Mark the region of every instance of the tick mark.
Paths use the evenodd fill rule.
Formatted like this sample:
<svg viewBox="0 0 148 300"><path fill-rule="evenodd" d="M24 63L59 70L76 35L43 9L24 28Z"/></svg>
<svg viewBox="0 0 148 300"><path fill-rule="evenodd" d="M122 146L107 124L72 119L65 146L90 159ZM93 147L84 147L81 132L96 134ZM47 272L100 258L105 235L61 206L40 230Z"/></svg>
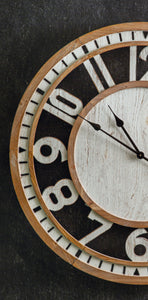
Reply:
<svg viewBox="0 0 148 300"><path fill-rule="evenodd" d="M29 128L32 126L26 124L22 124L22 126Z"/></svg>
<svg viewBox="0 0 148 300"><path fill-rule="evenodd" d="M58 237L56 241L57 243L62 237L62 235Z"/></svg>
<svg viewBox="0 0 148 300"><path fill-rule="evenodd" d="M28 176L29 174L30 173L25 173L20 175L23 177L24 176Z"/></svg>
<svg viewBox="0 0 148 300"><path fill-rule="evenodd" d="M70 242L66 248L67 251L70 247L71 245L71 244Z"/></svg>
<svg viewBox="0 0 148 300"><path fill-rule="evenodd" d="M140 275L138 269L136 269L134 273L134 275L139 276Z"/></svg>
<svg viewBox="0 0 148 300"><path fill-rule="evenodd" d="M52 227L47 231L48 233L51 232L54 228L54 226Z"/></svg>
<svg viewBox="0 0 148 300"><path fill-rule="evenodd" d="M64 67L68 67L68 66L64 60L62 60L62 63L66 66Z"/></svg>
<svg viewBox="0 0 148 300"><path fill-rule="evenodd" d="M94 42L97 48L99 48L99 47L98 43L95 39Z"/></svg>
<svg viewBox="0 0 148 300"><path fill-rule="evenodd" d="M51 82L45 78L44 77L44 81L46 81L50 86L51 84Z"/></svg>
<svg viewBox="0 0 148 300"><path fill-rule="evenodd" d="M83 45L82 48L85 54L89 53L88 49L87 49L86 45Z"/></svg>
<svg viewBox="0 0 148 300"><path fill-rule="evenodd" d="M121 33L119 33L119 38L121 42L123 41Z"/></svg>
<svg viewBox="0 0 148 300"><path fill-rule="evenodd" d="M41 211L41 207L39 206L37 206L37 207L32 210L35 212L35 213L39 211L40 209Z"/></svg>
<svg viewBox="0 0 148 300"><path fill-rule="evenodd" d="M77 58L74 52L72 52L72 54L75 59L76 61L77 59Z"/></svg>
<svg viewBox="0 0 148 300"><path fill-rule="evenodd" d="M27 112L25 113L31 116L35 115L31 113L29 113L31 112Z"/></svg>
<svg viewBox="0 0 148 300"><path fill-rule="evenodd" d="M40 220L40 223L44 222L47 218L48 217L44 217L44 218Z"/></svg>
<svg viewBox="0 0 148 300"><path fill-rule="evenodd" d="M32 200L36 198L36 196L31 196L33 197L28 198L28 201Z"/></svg>
<svg viewBox="0 0 148 300"><path fill-rule="evenodd" d="M133 30L132 32L132 40L134 40L135 39Z"/></svg>
<svg viewBox="0 0 148 300"><path fill-rule="evenodd" d="M111 272L113 272L114 266L114 264L112 264L111 268Z"/></svg>
<svg viewBox="0 0 148 300"><path fill-rule="evenodd" d="M54 69L51 70L57 75L59 75L59 73Z"/></svg>
<svg viewBox="0 0 148 300"><path fill-rule="evenodd" d="M75 255L78 259L79 258L82 252L80 249L79 249Z"/></svg>
<svg viewBox="0 0 148 300"><path fill-rule="evenodd" d="M38 103L36 101L32 100L31 101L33 104L38 105Z"/></svg>
<svg viewBox="0 0 148 300"><path fill-rule="evenodd" d="M143 31L144 38L146 39L148 35L148 31Z"/></svg>
<svg viewBox="0 0 148 300"><path fill-rule="evenodd" d="M32 187L32 185L26 185L28 186L24 186L24 190L25 189Z"/></svg>
<svg viewBox="0 0 148 300"><path fill-rule="evenodd" d="M110 42L109 36L106 36L106 37L108 44L112 44Z"/></svg>
<svg viewBox="0 0 148 300"><path fill-rule="evenodd" d="M25 152L27 150L23 148L21 148L23 147L19 147L19 153Z"/></svg>
<svg viewBox="0 0 148 300"><path fill-rule="evenodd" d="M92 257L93 256L89 256L89 257L87 261L88 265L89 264Z"/></svg>
<svg viewBox="0 0 148 300"><path fill-rule="evenodd" d="M42 95L46 92L42 90L43 89L38 88L37 87L36 92Z"/></svg>
<svg viewBox="0 0 148 300"><path fill-rule="evenodd" d="M20 139L24 139L27 140L28 138L29 137L20 136Z"/></svg>

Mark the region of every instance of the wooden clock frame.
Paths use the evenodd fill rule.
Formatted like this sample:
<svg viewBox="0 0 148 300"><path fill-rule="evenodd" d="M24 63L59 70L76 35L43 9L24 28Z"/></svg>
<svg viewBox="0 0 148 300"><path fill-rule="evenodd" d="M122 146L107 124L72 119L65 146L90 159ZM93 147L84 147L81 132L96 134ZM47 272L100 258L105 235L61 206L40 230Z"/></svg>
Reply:
<svg viewBox="0 0 148 300"><path fill-rule="evenodd" d="M22 208L25 214L32 226L44 242L57 254L62 258L77 268L94 276L116 282L131 284L148 284L148 276L133 276L117 273L108 272L108 268L112 268L112 266L115 262L119 265L126 265L124 260L113 259L102 254L98 254L86 246L82 245L60 225L47 208L42 199L39 188L35 172L33 160L33 147L36 129L41 112L47 100L57 85L73 70L85 61L95 55L103 53L103 52L123 47L130 45L130 42L124 42L121 44L110 45L107 47L103 47L85 55L83 58L77 60L60 75L51 86L45 95L44 95L36 113L34 117L32 126L30 130L29 139L29 144L28 153L30 177L38 199L50 220L56 227L59 232L79 249L81 250L83 257L82 261L57 244L56 240L50 238L48 232L45 231L35 217L33 212L30 208L25 196L24 189L21 183L21 177L18 162L18 141L20 132L20 128L27 105L28 101L32 95L39 87L41 80L46 76L47 72L53 68L57 62L62 61L64 57L75 50L75 49L84 45L90 41L108 35L125 31L132 31L139 30L148 31L148 22L143 22L141 23L131 23L115 25L96 30L81 37L72 42L59 51L51 58L47 62L36 75L28 87L21 100L14 121L12 129L10 147L10 162L12 178L16 193ZM140 267L143 273L143 268L147 268L148 262L139 262L127 261L126 266L134 269ZM95 259L103 260L104 266L106 263L106 268L103 269L94 267L95 265ZM91 255L94 255L94 266L87 263ZM139 43L140 45L147 46L148 42L144 41ZM138 42L132 40L132 45L138 45ZM148 86L148 82L143 82L143 86ZM147 222L140 227L148 226L148 222ZM137 226L136 221L133 227ZM126 222L124 225L129 226Z"/></svg>

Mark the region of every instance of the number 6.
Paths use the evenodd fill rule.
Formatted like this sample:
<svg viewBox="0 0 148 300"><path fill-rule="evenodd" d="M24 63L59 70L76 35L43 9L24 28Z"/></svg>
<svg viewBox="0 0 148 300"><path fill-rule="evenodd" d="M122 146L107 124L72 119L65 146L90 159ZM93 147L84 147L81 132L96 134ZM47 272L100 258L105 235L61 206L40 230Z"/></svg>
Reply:
<svg viewBox="0 0 148 300"><path fill-rule="evenodd" d="M140 235L145 234L148 232L144 229L136 229L129 235L126 241L125 248L126 248L126 252L129 258L133 261L140 262L144 262L148 261L148 240L144 237L140 237ZM137 246L140 245L144 246L145 250L145 253L142 255L137 255L134 250L135 250L136 245Z"/></svg>

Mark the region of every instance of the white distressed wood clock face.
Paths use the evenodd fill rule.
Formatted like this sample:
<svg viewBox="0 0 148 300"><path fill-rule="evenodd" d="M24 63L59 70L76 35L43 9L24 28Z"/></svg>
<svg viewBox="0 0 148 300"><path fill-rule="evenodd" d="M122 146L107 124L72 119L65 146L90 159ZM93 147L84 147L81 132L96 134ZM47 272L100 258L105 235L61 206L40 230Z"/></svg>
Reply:
<svg viewBox="0 0 148 300"><path fill-rule="evenodd" d="M148 23L130 23L111 26L92 32L79 38L62 49L49 60L36 75L23 96L16 114L12 130L10 148L10 162L13 182L18 199L28 219L35 230L47 245L60 256L74 266L92 275L112 281L131 284L148 284L148 184L148 86ZM117 117L124 122L124 126L117 126Z"/></svg>
<svg viewBox="0 0 148 300"><path fill-rule="evenodd" d="M85 113L84 115L85 119L78 118L73 128L69 142L69 162L72 178L74 183L82 197L90 207L103 216L122 225L128 224L133 227L137 226L144 227L148 219L148 207L147 203L148 195L148 169L148 158L138 159L136 154L137 150L131 151L123 145L115 141L110 139L111 137L99 131L94 131L94 129L86 120L89 120L101 124L101 127L124 143L128 141L123 132L116 124L112 113L109 108L110 108L124 120L124 124L131 136L135 138L137 143L141 148L138 150L148 153L148 92L147 83L135 82L118 85L107 90L103 93L91 100L84 109ZM86 115L86 109L88 112ZM83 116L82 110L81 116Z"/></svg>

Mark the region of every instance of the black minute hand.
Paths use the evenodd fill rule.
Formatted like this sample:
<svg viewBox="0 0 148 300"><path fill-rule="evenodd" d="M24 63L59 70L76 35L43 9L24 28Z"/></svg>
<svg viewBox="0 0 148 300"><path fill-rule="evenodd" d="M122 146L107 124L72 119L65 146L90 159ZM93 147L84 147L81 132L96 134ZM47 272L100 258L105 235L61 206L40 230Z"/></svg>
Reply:
<svg viewBox="0 0 148 300"><path fill-rule="evenodd" d="M102 132L116 141L122 145L127 148L131 151L135 153L136 153L138 158L142 158L148 161L148 158L145 157L143 153L144 152L140 152L135 150L129 146L118 139L107 132L101 128L100 124L95 123L90 121L86 119L80 115L77 115L81 118L90 124L96 131L100 131Z"/></svg>

